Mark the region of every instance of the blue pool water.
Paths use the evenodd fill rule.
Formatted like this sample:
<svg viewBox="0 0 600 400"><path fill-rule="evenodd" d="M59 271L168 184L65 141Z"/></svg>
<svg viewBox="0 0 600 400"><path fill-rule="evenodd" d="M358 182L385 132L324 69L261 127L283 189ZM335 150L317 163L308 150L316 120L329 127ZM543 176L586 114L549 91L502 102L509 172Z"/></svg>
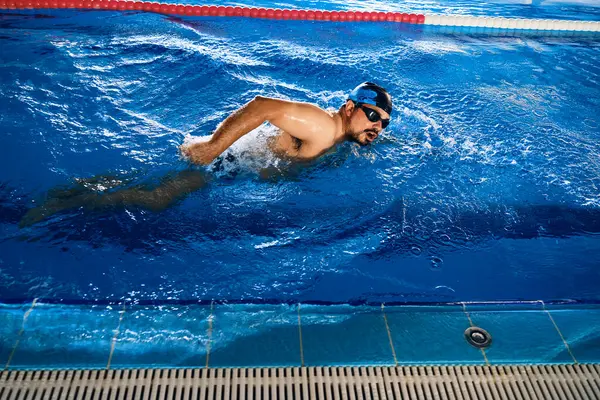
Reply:
<svg viewBox="0 0 600 400"><path fill-rule="evenodd" d="M0 303L35 298L66 302L222 300L240 302L440 302L482 300L600 300L600 41L593 35L575 37L527 34L452 32L388 23L328 23L217 18L170 17L151 13L41 10L5 12L0 15ZM387 87L397 105L389 129L370 149L347 144L310 166L290 169L286 176L263 179L260 168L278 163L261 149L272 128L264 127L242 139L210 168L211 183L164 212L156 213L138 208L98 210L70 209L23 229L18 224L29 208L42 204L56 187L71 187L75 179L111 174L130 185L158 183L164 176L188 168L176 149L188 136L207 135L231 112L258 94L315 103L324 108L339 108L351 88L368 79ZM311 2L293 1L280 6L332 9L365 9L600 20L600 9L591 3L501 2ZM274 6L264 0L256 6Z"/></svg>

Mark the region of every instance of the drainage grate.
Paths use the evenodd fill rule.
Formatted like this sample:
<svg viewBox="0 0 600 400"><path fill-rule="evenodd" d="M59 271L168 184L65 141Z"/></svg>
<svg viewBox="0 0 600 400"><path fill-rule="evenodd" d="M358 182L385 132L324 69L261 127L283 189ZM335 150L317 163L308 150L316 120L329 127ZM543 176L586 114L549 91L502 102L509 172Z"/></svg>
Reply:
<svg viewBox="0 0 600 400"><path fill-rule="evenodd" d="M600 365L553 365L549 366L519 366L359 367L263 368L251 369L161 369L119 370L20 371L0 371L0 400L92 399L97 400L139 399L176 400L251 400L258 399L281 400L342 400L475 399L529 399L533 400L562 399L600 399Z"/></svg>

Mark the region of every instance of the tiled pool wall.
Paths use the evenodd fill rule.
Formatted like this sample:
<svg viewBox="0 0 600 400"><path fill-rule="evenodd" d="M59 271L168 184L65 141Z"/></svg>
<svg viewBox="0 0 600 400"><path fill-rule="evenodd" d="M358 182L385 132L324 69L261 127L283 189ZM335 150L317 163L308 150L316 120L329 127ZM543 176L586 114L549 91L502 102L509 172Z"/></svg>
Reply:
<svg viewBox="0 0 600 400"><path fill-rule="evenodd" d="M547 305L542 302L503 304L457 304L438 306L267 305L208 304L148 306L124 304L109 306L67 305L45 304L35 301L23 305L0 304L0 365L5 369L64 369L81 368L94 369L186 367L242 367L277 366L457 364L476 365L555 363L566 364L600 362L600 305ZM492 337L492 345L484 350L473 347L465 340L464 331L472 325L488 330Z"/></svg>

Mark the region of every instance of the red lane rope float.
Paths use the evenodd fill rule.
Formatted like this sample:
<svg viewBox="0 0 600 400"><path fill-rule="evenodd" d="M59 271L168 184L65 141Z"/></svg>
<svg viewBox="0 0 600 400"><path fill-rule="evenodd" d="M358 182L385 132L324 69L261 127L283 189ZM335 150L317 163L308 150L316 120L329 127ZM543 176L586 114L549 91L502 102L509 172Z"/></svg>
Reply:
<svg viewBox="0 0 600 400"><path fill-rule="evenodd" d="M392 22L416 24L424 24L425 16L421 14L412 14L393 12L345 11L333 11L286 9L260 8L233 6L188 5L152 2L113 0L0 0L0 9L86 9L132 11L142 11L166 14L194 16L242 17L287 20L308 20L342 22Z"/></svg>

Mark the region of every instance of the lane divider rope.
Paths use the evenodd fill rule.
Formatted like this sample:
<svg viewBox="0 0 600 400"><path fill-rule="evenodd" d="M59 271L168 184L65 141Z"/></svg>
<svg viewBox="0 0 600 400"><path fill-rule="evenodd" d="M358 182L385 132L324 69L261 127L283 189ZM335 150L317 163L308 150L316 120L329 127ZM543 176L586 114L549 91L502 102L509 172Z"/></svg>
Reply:
<svg viewBox="0 0 600 400"><path fill-rule="evenodd" d="M84 9L134 11L142 11L174 15L192 16L237 17L290 20L308 20L342 22L390 22L439 26L446 26L484 28L508 30L569 31L582 32L600 32L600 21L561 20L545 19L531 19L453 15L429 15L393 12L361 11L332 11L293 9L282 9L228 6L202 5L188 5L165 3L121 0L0 0L0 9Z"/></svg>

